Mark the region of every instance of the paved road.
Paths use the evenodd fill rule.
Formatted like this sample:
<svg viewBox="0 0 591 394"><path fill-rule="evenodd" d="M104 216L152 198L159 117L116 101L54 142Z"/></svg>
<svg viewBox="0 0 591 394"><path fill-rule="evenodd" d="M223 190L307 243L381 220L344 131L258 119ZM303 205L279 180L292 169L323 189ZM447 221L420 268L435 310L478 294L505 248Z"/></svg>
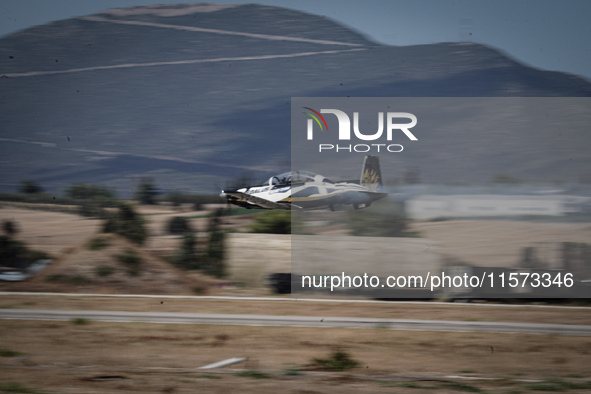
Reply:
<svg viewBox="0 0 591 394"><path fill-rule="evenodd" d="M42 320L69 320L77 318L82 318L95 321L116 322L134 322L188 324L252 325L259 326L318 327L338 327L353 328L434 331L474 332L545 334L553 334L583 336L591 336L591 325L494 322L441 321L435 320L393 319L338 317L256 315L226 314L178 313L150 312L89 311L51 310L16 309L0 309L0 319Z"/></svg>

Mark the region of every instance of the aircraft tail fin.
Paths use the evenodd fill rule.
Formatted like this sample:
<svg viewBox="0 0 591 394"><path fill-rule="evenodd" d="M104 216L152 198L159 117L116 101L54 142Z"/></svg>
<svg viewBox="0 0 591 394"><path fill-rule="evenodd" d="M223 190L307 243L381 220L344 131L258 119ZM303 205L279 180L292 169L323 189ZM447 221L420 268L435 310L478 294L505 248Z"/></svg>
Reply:
<svg viewBox="0 0 591 394"><path fill-rule="evenodd" d="M381 188L382 184L381 172L380 167L379 160L378 156L367 155L364 160L361 176L360 183L361 185L366 187L371 190L377 190Z"/></svg>

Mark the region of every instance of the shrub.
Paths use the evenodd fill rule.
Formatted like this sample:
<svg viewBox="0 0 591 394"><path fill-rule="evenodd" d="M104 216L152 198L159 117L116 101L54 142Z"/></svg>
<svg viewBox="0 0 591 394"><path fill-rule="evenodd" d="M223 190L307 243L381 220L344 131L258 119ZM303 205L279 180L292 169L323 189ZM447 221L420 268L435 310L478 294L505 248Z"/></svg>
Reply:
<svg viewBox="0 0 591 394"><path fill-rule="evenodd" d="M270 375L266 373L260 371L254 370L248 370L237 373L236 376L247 377L249 377L253 379L261 379L270 378Z"/></svg>
<svg viewBox="0 0 591 394"><path fill-rule="evenodd" d="M173 234L182 234L193 231L187 218L178 216L174 216L176 217L171 218L168 223L167 228L168 233Z"/></svg>
<svg viewBox="0 0 591 394"><path fill-rule="evenodd" d="M79 183L80 184L74 184L68 187L65 192L66 196L78 200L95 200L112 201L116 199L116 197L114 193L105 187L96 185Z"/></svg>
<svg viewBox="0 0 591 394"><path fill-rule="evenodd" d="M158 194L157 189L151 177L142 177L138 185L136 190L135 195L136 200L142 204L150 205L157 204L155 199Z"/></svg>
<svg viewBox="0 0 591 394"><path fill-rule="evenodd" d="M11 220L5 220L2 225L4 233L8 236L12 236L16 234L18 231L18 227L17 227L15 222Z"/></svg>
<svg viewBox="0 0 591 394"><path fill-rule="evenodd" d="M110 276L114 271L115 273L115 268L111 266L103 265L99 266L97 266L94 271L97 276L102 277Z"/></svg>
<svg viewBox="0 0 591 394"><path fill-rule="evenodd" d="M27 249L23 243L15 240L7 236L0 236L0 262L2 262L2 265L9 267L21 267L26 264L26 259Z"/></svg>
<svg viewBox="0 0 591 394"><path fill-rule="evenodd" d="M19 393L32 394L41 393L38 391L30 388L18 382L0 382L0 392L3 393Z"/></svg>
<svg viewBox="0 0 591 394"><path fill-rule="evenodd" d="M267 211L256 216L255 221L251 226L251 232L256 233L291 234L291 213L288 211Z"/></svg>
<svg viewBox="0 0 591 394"><path fill-rule="evenodd" d="M88 250L92 250L93 251L104 249L105 247L109 246L110 243L108 238L103 236L99 236L90 240L86 245Z"/></svg>
<svg viewBox="0 0 591 394"><path fill-rule="evenodd" d="M325 358L313 358L313 364L322 368L326 370L333 371L343 371L351 369L359 366L361 363L351 358L351 356L347 352L340 350L335 350L329 357Z"/></svg>
<svg viewBox="0 0 591 394"><path fill-rule="evenodd" d="M1 349L0 350L0 357L4 357L8 358L17 357L22 355L22 353L3 348Z"/></svg>
<svg viewBox="0 0 591 394"><path fill-rule="evenodd" d="M141 215L137 214L131 205L123 203L119 205L118 212L107 219L103 226L103 233L115 233L124 237L137 244L143 244L148 235L145 225L144 220Z"/></svg>
<svg viewBox="0 0 591 394"><path fill-rule="evenodd" d="M24 180L20 182L19 187L19 192L25 194L33 194L40 193L44 190L43 189L36 181L32 180Z"/></svg>
<svg viewBox="0 0 591 394"><path fill-rule="evenodd" d="M114 256L118 261L126 267L126 271L129 276L139 276L141 273L141 266L143 262L141 258L137 253L137 252L132 249L126 249L124 253Z"/></svg>

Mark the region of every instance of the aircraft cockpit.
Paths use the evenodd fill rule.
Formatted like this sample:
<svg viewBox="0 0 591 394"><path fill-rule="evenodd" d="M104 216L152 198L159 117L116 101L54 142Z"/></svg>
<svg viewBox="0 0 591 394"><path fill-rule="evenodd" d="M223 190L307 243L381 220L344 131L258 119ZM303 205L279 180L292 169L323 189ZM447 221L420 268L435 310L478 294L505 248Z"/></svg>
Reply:
<svg viewBox="0 0 591 394"><path fill-rule="evenodd" d="M313 173L305 171L290 171L292 172L287 172L273 176L268 180L268 185L283 185L302 184L308 182L312 182L316 179L317 175Z"/></svg>

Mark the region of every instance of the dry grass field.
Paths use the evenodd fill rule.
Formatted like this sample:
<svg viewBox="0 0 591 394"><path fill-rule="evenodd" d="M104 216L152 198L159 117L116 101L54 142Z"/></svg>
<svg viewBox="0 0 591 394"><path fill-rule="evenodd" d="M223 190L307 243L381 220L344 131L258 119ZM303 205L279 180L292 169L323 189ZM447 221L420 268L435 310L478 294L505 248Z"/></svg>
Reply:
<svg viewBox="0 0 591 394"><path fill-rule="evenodd" d="M34 392L66 393L145 392L153 393L234 392L271 393L279 390L292 393L382 392L431 392L435 388L439 392L525 392L534 387L549 388L551 384L578 392L591 389L588 382L591 359L591 338L503 334L408 332L373 329L369 330L154 324L136 323L122 324L75 321L67 322L3 321L0 330L2 354L11 354L0 359L0 389L12 381ZM329 356L336 349L343 350L360 363L358 367L345 372L321 371L312 360ZM247 357L246 361L225 368L199 371L198 367L233 357Z"/></svg>
<svg viewBox="0 0 591 394"><path fill-rule="evenodd" d="M392 393L449 393L466 392L521 393L541 391L591 392L591 338L547 335L397 331L381 329L302 328L131 323L105 323L77 319L69 321L0 320L0 392L43 393L220 393L235 392L258 393ZM363 317L440 320L591 324L591 310L481 305L319 302L289 299L267 301L190 298L95 297L4 294L0 294L0 308L222 313ZM0 220L13 219L19 224L18 238L34 248L51 253L66 266L69 260L74 271L75 261L105 264L99 259L133 247L115 237L103 254L94 255L84 245L97 234L101 222L66 214L4 207L0 209ZM566 238L589 230L589 226L580 224L532 227L528 224L449 221L415 225L423 234L440 241L447 251L460 257L495 256L504 253L498 245L506 242L510 250L517 251L521 244L538 239L550 239L557 232ZM191 294L192 279L176 272L150 253L176 248L179 239L165 234L164 228L167 219L179 213L168 208L141 208L147 219L151 237L146 247L136 249L146 261L145 283L136 282L134 292L153 294L159 285L158 276L176 284L162 294ZM343 350L361 364L343 373L323 370L313 363L313 358L326 358L336 350ZM233 357L247 357L246 361L216 370L199 370L200 366ZM17 284L1 284L0 290L27 290ZM206 225L206 218L193 218L192 223L197 227ZM209 294L231 294L237 292L211 288ZM479 236L493 240L488 251ZM92 291L114 292L113 287L97 288ZM121 283L128 278L122 274L112 279ZM84 287L74 287L73 292L84 292ZM48 283L40 279L28 283ZM186 216L198 216L187 211Z"/></svg>

